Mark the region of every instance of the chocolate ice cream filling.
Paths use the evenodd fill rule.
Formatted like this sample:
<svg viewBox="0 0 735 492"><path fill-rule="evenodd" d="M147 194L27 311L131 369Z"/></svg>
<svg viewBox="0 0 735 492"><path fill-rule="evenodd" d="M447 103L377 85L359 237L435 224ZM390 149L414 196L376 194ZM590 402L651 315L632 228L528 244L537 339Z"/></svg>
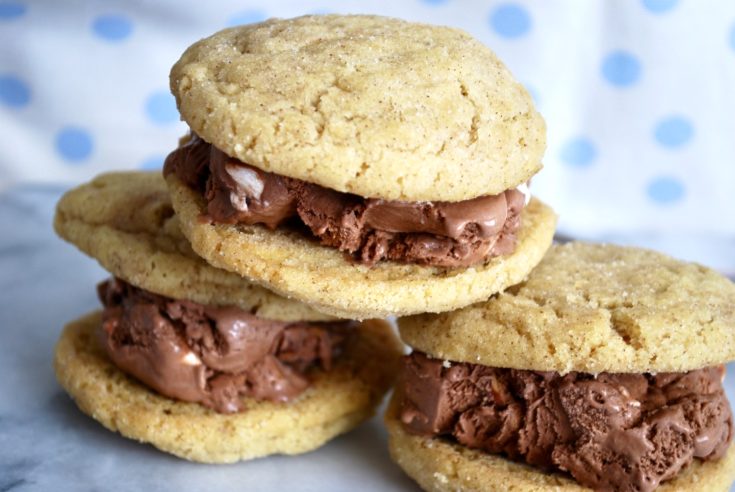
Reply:
<svg viewBox="0 0 735 492"><path fill-rule="evenodd" d="M402 393L401 420L408 431L425 436L444 436L466 446L521 461L544 470L567 472L582 485L601 491L651 492L662 482L673 478L694 459L716 460L724 455L732 439L733 421L730 407L723 389L724 366L706 368L683 373L635 374L602 373L595 376L582 373L565 374L496 368L473 364L449 362L431 358L419 351L404 358Z"/></svg>
<svg viewBox="0 0 735 492"><path fill-rule="evenodd" d="M237 307L211 307L189 301L167 298L132 286L118 279L112 279L98 285L98 293L104 308L99 334L104 349L115 365L162 395L183 401L200 403L223 414L242 411L241 396L284 403L295 398L309 386L308 369L316 367L328 371L341 351L349 331L348 322L301 322L291 323L262 319Z"/></svg>
<svg viewBox="0 0 735 492"><path fill-rule="evenodd" d="M382 260L446 267L462 267L477 264L491 257L509 254L514 251L521 212L529 197L526 185L497 195L485 196L459 202L412 202L383 200L339 192L311 183L263 171L233 158L193 134L190 139L167 157L163 174L173 173L184 183L202 193L207 201L207 218L214 223L237 224L262 224L271 229L289 225L306 229L324 245L336 248L348 254L357 262L370 265Z"/></svg>

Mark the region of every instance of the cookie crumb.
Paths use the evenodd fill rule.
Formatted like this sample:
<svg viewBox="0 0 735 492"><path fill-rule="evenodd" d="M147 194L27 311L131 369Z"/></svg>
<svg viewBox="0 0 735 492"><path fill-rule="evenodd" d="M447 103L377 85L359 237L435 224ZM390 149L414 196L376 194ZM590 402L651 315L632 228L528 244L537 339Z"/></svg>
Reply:
<svg viewBox="0 0 735 492"><path fill-rule="evenodd" d="M447 484L448 482L448 478L443 474L435 471L434 476L437 480L443 484Z"/></svg>

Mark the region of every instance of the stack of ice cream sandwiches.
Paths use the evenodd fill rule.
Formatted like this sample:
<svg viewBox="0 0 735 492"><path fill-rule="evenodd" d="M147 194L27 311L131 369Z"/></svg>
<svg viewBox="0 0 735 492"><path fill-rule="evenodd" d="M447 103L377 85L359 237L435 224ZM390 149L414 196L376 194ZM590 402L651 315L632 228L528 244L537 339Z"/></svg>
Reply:
<svg viewBox="0 0 735 492"><path fill-rule="evenodd" d="M723 363L734 358L735 286L711 271L641 250L580 244L550 248L557 219L551 209L529 194L530 179L541 168L546 128L529 95L491 51L463 31L378 17L329 15L277 20L227 29L192 45L172 68L170 82L181 116L192 130L167 157L162 174L122 173L105 175L68 193L57 206L56 228L60 235L97 259L114 277L97 287L104 310L67 326L56 350L58 379L83 410L113 430L189 459L218 462L310 450L369 417L399 372L398 385L386 416L392 457L426 490L633 490L722 490L733 479L732 418L722 387ZM388 324L375 318L399 316L400 337L414 349L407 357Z"/></svg>
<svg viewBox="0 0 735 492"><path fill-rule="evenodd" d="M67 325L56 348L55 367L59 382L75 400L80 409L114 431L190 460L218 463L248 459L275 453L294 454L309 451L371 417L392 383L401 348L390 326L381 320L358 322L339 320L315 311L304 304L284 298L231 273L216 269L195 255L180 230L162 177L157 173L118 173L104 175L66 194L58 204L55 225L58 234L95 259L114 276L97 286L102 309Z"/></svg>
<svg viewBox="0 0 735 492"><path fill-rule="evenodd" d="M483 299L523 279L544 254L552 240L555 217L549 208L528 195L528 181L539 168L545 142L544 124L524 90L488 49L461 31L369 16L310 16L289 20L276 20L225 30L192 45L171 70L171 86L183 118L192 130L166 160L163 174L110 173L67 193L58 204L55 228L61 236L100 262L114 277L97 286L102 310L67 326L57 347L55 365L59 381L84 411L111 429L194 461L227 462L275 453L296 453L311 450L369 417L393 382L404 350L388 323L373 318L455 309ZM504 160L491 159L500 150Z"/></svg>

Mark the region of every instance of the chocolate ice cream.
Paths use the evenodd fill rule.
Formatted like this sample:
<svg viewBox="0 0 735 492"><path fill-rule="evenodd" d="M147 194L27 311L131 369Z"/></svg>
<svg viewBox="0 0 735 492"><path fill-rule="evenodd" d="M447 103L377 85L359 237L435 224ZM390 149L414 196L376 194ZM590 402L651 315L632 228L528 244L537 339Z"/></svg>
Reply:
<svg viewBox="0 0 735 492"><path fill-rule="evenodd" d="M408 202L365 198L352 194L339 192L311 183L263 171L232 158L193 134L190 139L167 157L163 174L173 173L187 185L202 192L207 202L207 217L214 223L262 224L272 229L287 225L304 226L325 245L344 251L356 261L369 265L384 260L448 267L459 267L477 264L490 257L513 253L520 222L520 215L526 201L525 194L515 188L498 195L486 196L459 202Z"/></svg>
<svg viewBox="0 0 735 492"><path fill-rule="evenodd" d="M430 436L447 436L463 445L528 463L544 470L568 472L581 484L600 491L648 492L654 490L661 482L671 479L694 459L715 460L724 455L732 439L733 421L730 407L723 390L724 367L711 367L684 373L634 374L603 373L596 376L580 373L565 374L494 368L475 364L446 362L415 352L405 358L403 375L401 420L410 432Z"/></svg>
<svg viewBox="0 0 735 492"><path fill-rule="evenodd" d="M309 385L307 370L315 366L329 371L334 357L338 356L349 331L347 322L290 323L262 319L237 307L210 307L189 301L171 299L142 290L115 278L98 285L99 296L104 306L103 321L99 332L103 347L115 365L163 395L185 401L201 403L221 413L241 411L240 397L251 397L258 400L285 402L299 396Z"/></svg>

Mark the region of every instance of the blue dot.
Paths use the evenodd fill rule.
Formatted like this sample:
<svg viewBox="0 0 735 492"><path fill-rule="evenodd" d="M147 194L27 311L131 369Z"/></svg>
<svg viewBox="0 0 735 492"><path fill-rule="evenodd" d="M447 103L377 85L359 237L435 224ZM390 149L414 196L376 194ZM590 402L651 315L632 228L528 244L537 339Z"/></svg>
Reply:
<svg viewBox="0 0 735 492"><path fill-rule="evenodd" d="M729 38L730 48L735 51L735 24L731 27Z"/></svg>
<svg viewBox="0 0 735 492"><path fill-rule="evenodd" d="M592 164L597 156L597 151L595 145L588 139L584 137L577 137L567 141L561 150L560 157L563 162L575 167L586 167Z"/></svg>
<svg viewBox="0 0 735 492"><path fill-rule="evenodd" d="M686 118L679 116L670 116L659 121L654 128L654 135L659 144L663 146L672 148L679 147L690 141L694 133L694 128L690 121Z"/></svg>
<svg viewBox="0 0 735 492"><path fill-rule="evenodd" d="M163 166L165 160L163 156L159 155L155 155L150 157L141 163L140 168L143 170L160 170Z"/></svg>
<svg viewBox="0 0 735 492"><path fill-rule="evenodd" d="M84 160L88 158L92 152L93 144L92 138L89 132L84 129L77 127L65 127L56 135L55 146L57 151L62 158L72 163L76 163Z"/></svg>
<svg viewBox="0 0 735 492"><path fill-rule="evenodd" d="M647 186L646 191L649 198L653 201L660 204L671 204L682 200L685 194L685 189L681 181L675 178L664 176L653 179Z"/></svg>
<svg viewBox="0 0 735 492"><path fill-rule="evenodd" d="M642 67L639 61L633 54L623 51L617 51L611 53L604 58L602 65L602 74L605 79L612 84L621 87L629 86L638 81L641 76Z"/></svg>
<svg viewBox="0 0 735 492"><path fill-rule="evenodd" d="M5 2L0 2L0 20L10 20L18 18L22 16L26 13L27 9L26 5L20 2L7 1Z"/></svg>
<svg viewBox="0 0 735 492"><path fill-rule="evenodd" d="M94 19L92 26L93 32L99 37L105 40L114 42L123 40L131 35L133 28L133 22L126 16L116 14L100 15Z"/></svg>
<svg viewBox="0 0 735 492"><path fill-rule="evenodd" d="M663 13L672 9L679 3L679 0L642 0L642 3L645 8L651 12L656 13Z"/></svg>
<svg viewBox="0 0 735 492"><path fill-rule="evenodd" d="M536 89L535 88L528 85L525 85L526 90L529 94L533 100L535 105L538 106L540 103L540 97Z"/></svg>
<svg viewBox="0 0 735 492"><path fill-rule="evenodd" d="M9 107L17 108L25 106L30 102L30 90L27 84L23 81L12 75L6 75L4 76L0 76L0 100L4 104Z"/></svg>
<svg viewBox="0 0 735 492"><path fill-rule="evenodd" d="M150 120L157 124L164 125L178 121L179 117L174 97L167 91L158 91L150 95L146 101L145 106L146 113Z"/></svg>
<svg viewBox="0 0 735 492"><path fill-rule="evenodd" d="M266 20L267 16L263 11L259 10L247 10L235 14L230 17L227 22L227 26L230 27L246 24L257 23Z"/></svg>
<svg viewBox="0 0 735 492"><path fill-rule="evenodd" d="M532 21L529 13L522 6L511 3L507 3L499 6L493 10L490 16L490 24L494 31L499 35L506 38L515 38L523 36L530 31Z"/></svg>

